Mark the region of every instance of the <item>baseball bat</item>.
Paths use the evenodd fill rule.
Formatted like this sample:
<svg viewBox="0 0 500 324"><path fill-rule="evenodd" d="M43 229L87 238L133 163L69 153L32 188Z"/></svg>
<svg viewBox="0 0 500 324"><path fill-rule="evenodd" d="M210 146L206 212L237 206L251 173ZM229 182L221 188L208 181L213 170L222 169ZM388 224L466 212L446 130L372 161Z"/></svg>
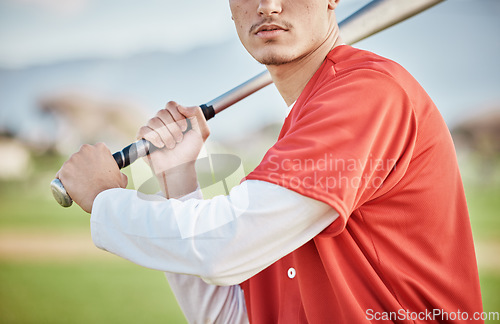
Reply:
<svg viewBox="0 0 500 324"><path fill-rule="evenodd" d="M413 0L409 1L397 0L374 0L369 3L339 23L340 32L343 40L346 44L353 44L405 20L445 0ZM207 121L220 112L246 97L263 88L272 83L271 76L267 70L207 103L200 106ZM143 157L152 152L156 148L149 142L142 139L113 154L115 160L120 169L129 165L139 158ZM51 183L51 190L56 201L63 207L68 207L72 205L72 200L60 180L56 178Z"/></svg>

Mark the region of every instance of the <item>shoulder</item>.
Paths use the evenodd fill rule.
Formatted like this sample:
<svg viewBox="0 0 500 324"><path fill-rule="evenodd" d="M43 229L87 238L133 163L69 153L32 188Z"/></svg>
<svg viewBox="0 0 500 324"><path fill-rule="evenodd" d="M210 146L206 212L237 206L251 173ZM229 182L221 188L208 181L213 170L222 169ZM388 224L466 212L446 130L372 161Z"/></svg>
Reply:
<svg viewBox="0 0 500 324"><path fill-rule="evenodd" d="M334 110L338 109L354 111L354 109L358 112L375 109L381 112L382 108L400 107L404 101L406 107L411 107L407 84L396 76L390 73L385 69L381 68L379 64L373 63L366 63L340 70L333 75L321 79L300 99L301 109L311 110L320 109Z"/></svg>
<svg viewBox="0 0 500 324"><path fill-rule="evenodd" d="M329 53L326 59L327 63L331 65L334 68L336 77L340 77L346 75L355 74L360 72L369 73L373 73L381 76L383 75L397 79L403 79L408 77L412 78L410 74L399 64L392 60L376 54L372 52L355 48L350 46L341 46L340 48L336 48Z"/></svg>
<svg viewBox="0 0 500 324"><path fill-rule="evenodd" d="M355 48L348 46L341 46L332 50L328 55L325 61L323 68L318 71L319 73L317 80L316 88L332 88L350 86L355 88L361 86L366 90L373 87L378 88L385 87L386 89L401 90L405 89L408 85L416 82L409 72L396 62L368 51Z"/></svg>
<svg viewBox="0 0 500 324"><path fill-rule="evenodd" d="M415 114L415 96L422 91L415 91L419 86L410 74L396 62L366 51L356 49L349 46L341 46L340 48L336 48L328 55L326 60L310 81L298 99L287 120L285 126L300 125L304 123L317 123L319 119L323 121L343 123L350 121L360 124L368 123L391 115L391 119L405 118Z"/></svg>
<svg viewBox="0 0 500 324"><path fill-rule="evenodd" d="M338 100L345 96L349 96L351 100L357 100L375 98L385 95L404 94L406 85L414 82L412 77L405 69L395 62L370 52L353 48L349 46L340 46L339 48L335 48L327 57L324 63L310 81L299 98L297 102L304 105L319 98L323 103L325 99Z"/></svg>

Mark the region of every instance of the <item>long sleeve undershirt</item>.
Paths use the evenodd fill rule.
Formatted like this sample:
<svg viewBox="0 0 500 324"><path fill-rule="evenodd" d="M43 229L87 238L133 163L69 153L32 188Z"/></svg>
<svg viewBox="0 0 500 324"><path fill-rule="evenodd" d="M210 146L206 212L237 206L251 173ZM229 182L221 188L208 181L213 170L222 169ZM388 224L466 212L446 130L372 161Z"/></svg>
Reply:
<svg viewBox="0 0 500 324"><path fill-rule="evenodd" d="M98 195L94 203L91 219L92 238L96 246L143 266L165 272L182 309L190 322L232 318L231 322L244 322L246 318L243 294L238 284L246 280L312 239L338 217L338 213L325 203L303 196L295 192L267 182L248 180L232 189L228 196L219 196L209 200L202 200L198 191L181 200L164 198L156 195L145 195L128 189L113 189L105 191Z"/></svg>

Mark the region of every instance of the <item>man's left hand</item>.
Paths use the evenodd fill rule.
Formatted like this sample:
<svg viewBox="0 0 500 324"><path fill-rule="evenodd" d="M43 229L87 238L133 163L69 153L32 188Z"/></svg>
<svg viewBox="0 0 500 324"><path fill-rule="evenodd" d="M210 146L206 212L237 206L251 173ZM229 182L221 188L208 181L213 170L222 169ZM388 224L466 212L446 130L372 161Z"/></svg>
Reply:
<svg viewBox="0 0 500 324"><path fill-rule="evenodd" d="M99 193L105 190L113 188L125 188L128 182L127 178L119 169L109 149L102 142L95 145L83 145L78 152L72 155L68 161L66 161L56 175L64 185L66 190L73 200L76 203L86 212L91 213L94 200Z"/></svg>

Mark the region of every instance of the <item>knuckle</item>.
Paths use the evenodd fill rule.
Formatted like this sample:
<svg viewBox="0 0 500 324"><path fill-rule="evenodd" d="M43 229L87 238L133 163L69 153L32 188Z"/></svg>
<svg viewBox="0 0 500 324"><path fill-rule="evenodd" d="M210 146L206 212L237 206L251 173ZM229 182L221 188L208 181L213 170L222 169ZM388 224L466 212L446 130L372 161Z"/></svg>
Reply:
<svg viewBox="0 0 500 324"><path fill-rule="evenodd" d="M78 158L79 154L78 152L73 154L72 154L67 161L64 162L62 167L61 169L61 173L65 173L63 172L67 170L67 169L72 167L72 166Z"/></svg>
<svg viewBox="0 0 500 324"><path fill-rule="evenodd" d="M152 127L152 125L156 124L159 120L158 113L156 116L148 120L147 125L147 126Z"/></svg>
<svg viewBox="0 0 500 324"><path fill-rule="evenodd" d="M165 109L169 110L168 109L176 108L178 105L178 103L174 101L170 101L166 104Z"/></svg>
<svg viewBox="0 0 500 324"><path fill-rule="evenodd" d="M162 110L159 114L158 116L159 122L165 125L167 125L173 122L173 120L172 116L170 112L166 110Z"/></svg>
<svg viewBox="0 0 500 324"><path fill-rule="evenodd" d="M162 115L157 115L152 121L156 127L162 127L163 125L162 119Z"/></svg>
<svg viewBox="0 0 500 324"><path fill-rule="evenodd" d="M107 146L104 142L100 142L95 145L96 149L97 149L104 152L108 152L109 150Z"/></svg>
<svg viewBox="0 0 500 324"><path fill-rule="evenodd" d="M142 138L146 132L147 126L143 126L140 128L139 129L137 133L137 136L136 137L138 138Z"/></svg>
<svg viewBox="0 0 500 324"><path fill-rule="evenodd" d="M90 150L91 150L92 146L89 144L85 144L81 145L81 146L79 150L79 152L86 152Z"/></svg>
<svg viewBox="0 0 500 324"><path fill-rule="evenodd" d="M168 114L168 109L166 108L164 109L162 109L158 111L155 117L155 118L159 118L158 119L162 117L163 116L165 116L165 114Z"/></svg>

